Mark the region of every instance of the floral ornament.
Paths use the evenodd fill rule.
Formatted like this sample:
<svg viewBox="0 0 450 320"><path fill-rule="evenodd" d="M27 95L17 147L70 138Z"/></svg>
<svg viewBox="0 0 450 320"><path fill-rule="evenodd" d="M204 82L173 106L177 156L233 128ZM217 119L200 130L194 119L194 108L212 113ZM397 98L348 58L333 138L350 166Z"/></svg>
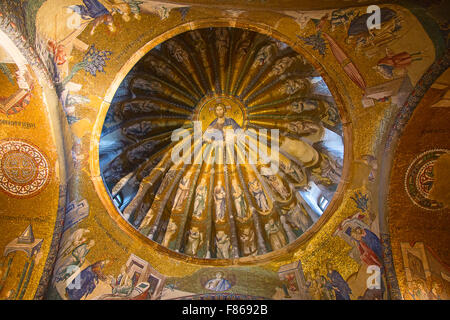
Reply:
<svg viewBox="0 0 450 320"><path fill-rule="evenodd" d="M364 195L360 192L355 192L354 195L355 196L350 198L355 202L358 209L362 210L362 212L366 212L368 208L368 199L369 201L367 194L364 194Z"/></svg>
<svg viewBox="0 0 450 320"><path fill-rule="evenodd" d="M182 20L183 21L185 21L186 17L190 10L190 7L181 7L176 9L180 12Z"/></svg>
<svg viewBox="0 0 450 320"><path fill-rule="evenodd" d="M325 41L322 37L320 31L315 34L308 37L297 36L298 38L302 40L308 45L312 46L312 50L317 50L321 55L325 55L326 46L326 42Z"/></svg>
<svg viewBox="0 0 450 320"><path fill-rule="evenodd" d="M111 51L103 50L97 50L93 44L89 48L82 61L75 64L72 69L69 75L63 80L63 85L67 84L74 76L78 71L83 70L89 73L95 77L97 72L105 72L104 69L107 60L110 60Z"/></svg>

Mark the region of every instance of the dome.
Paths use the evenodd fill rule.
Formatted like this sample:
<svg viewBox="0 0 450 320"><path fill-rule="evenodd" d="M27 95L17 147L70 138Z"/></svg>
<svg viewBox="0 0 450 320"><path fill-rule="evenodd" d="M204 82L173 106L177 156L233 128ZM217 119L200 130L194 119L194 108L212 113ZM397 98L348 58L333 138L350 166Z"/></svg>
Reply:
<svg viewBox="0 0 450 320"><path fill-rule="evenodd" d="M342 124L334 99L318 71L300 54L283 42L253 31L236 28L206 28L182 33L153 48L133 67L118 88L107 114L100 139L99 156L103 180L111 198L123 218L140 233L169 250L196 258L213 259L231 259L256 256L279 250L301 237L321 216L331 201L341 179L344 150Z"/></svg>

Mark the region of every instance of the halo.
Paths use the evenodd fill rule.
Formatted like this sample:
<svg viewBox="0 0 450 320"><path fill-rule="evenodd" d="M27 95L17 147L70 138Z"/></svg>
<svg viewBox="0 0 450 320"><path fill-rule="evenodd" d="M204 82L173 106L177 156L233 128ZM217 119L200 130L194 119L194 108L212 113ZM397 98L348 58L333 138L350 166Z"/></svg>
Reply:
<svg viewBox="0 0 450 320"><path fill-rule="evenodd" d="M215 109L218 104L222 104L227 110L231 109L231 105L226 105L221 101L219 100L215 105L209 108L210 111L213 111Z"/></svg>

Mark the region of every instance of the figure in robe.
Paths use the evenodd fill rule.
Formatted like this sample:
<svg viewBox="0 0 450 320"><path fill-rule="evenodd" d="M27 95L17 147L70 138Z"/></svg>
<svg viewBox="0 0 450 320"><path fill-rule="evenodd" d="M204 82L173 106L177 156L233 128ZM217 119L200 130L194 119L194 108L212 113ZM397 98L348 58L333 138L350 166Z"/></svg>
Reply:
<svg viewBox="0 0 450 320"><path fill-rule="evenodd" d="M265 225L265 229L266 231L273 251L280 249L286 245L287 243L281 228L280 224L276 222L272 217Z"/></svg>
<svg viewBox="0 0 450 320"><path fill-rule="evenodd" d="M302 170L296 165L289 161L286 162L280 161L280 165L281 169L297 183L300 184L305 185L307 184L307 180L306 176Z"/></svg>
<svg viewBox="0 0 450 320"><path fill-rule="evenodd" d="M162 244L165 247L169 247L169 244L178 227L177 226L171 218L170 218L168 223Z"/></svg>
<svg viewBox="0 0 450 320"><path fill-rule="evenodd" d="M209 125L206 132L205 133L205 139L209 138L209 134L208 130L215 129L221 131L223 135L225 129L232 128L230 129L236 130L241 128L234 119L227 117L225 117L226 109L230 109L232 107L230 106L226 106L222 103L217 103L213 108L213 110L217 118L212 121Z"/></svg>
<svg viewBox="0 0 450 320"><path fill-rule="evenodd" d="M257 250L255 240L255 235L253 231L250 227L245 227L242 231L239 236L240 238L243 250L243 255L246 256L252 255L256 254Z"/></svg>
<svg viewBox="0 0 450 320"><path fill-rule="evenodd" d="M382 260L382 249L381 244L379 239L373 232L366 228L356 227L350 230L350 236L355 240L358 245L361 260L368 265L376 265L381 268L383 267Z"/></svg>
<svg viewBox="0 0 450 320"><path fill-rule="evenodd" d="M266 196L259 182L255 177L253 180L249 182L249 190L253 195L259 208L263 211L268 211L269 207Z"/></svg>
<svg viewBox="0 0 450 320"><path fill-rule="evenodd" d="M84 297L86 297L94 291L99 282L99 280L103 281L107 281L108 278L102 273L103 267L110 261L106 260L102 260L104 261L99 261L89 266L80 272L66 288L66 294L70 300L80 300Z"/></svg>
<svg viewBox="0 0 450 320"><path fill-rule="evenodd" d="M228 34L228 33L227 29L223 28L218 28L215 33L216 37L216 44L217 50L221 58L223 58L226 53L227 50L229 45Z"/></svg>
<svg viewBox="0 0 450 320"><path fill-rule="evenodd" d="M190 188L189 189L190 176L190 172L188 172L181 180L175 197L174 202L172 209L173 210L180 210L183 208L183 204L185 200L188 196Z"/></svg>
<svg viewBox="0 0 450 320"><path fill-rule="evenodd" d="M273 68L269 74L269 76L278 75L278 76L285 72L287 68L289 68L292 64L293 63L295 58L291 57L283 57L275 62Z"/></svg>
<svg viewBox="0 0 450 320"><path fill-rule="evenodd" d="M231 244L229 236L224 232L224 231L220 230L216 232L216 242L217 254L217 258L224 259L229 259L230 257L230 250Z"/></svg>
<svg viewBox="0 0 450 320"><path fill-rule="evenodd" d="M221 272L217 272L215 278L213 279L207 280L209 281L205 284L205 288L211 290L221 292L221 291L225 291L231 288L231 283L227 279L223 278L224 274Z"/></svg>
<svg viewBox="0 0 450 320"><path fill-rule="evenodd" d="M349 286L345 280L343 278L338 271L334 270L332 264L329 262L326 263L327 272L327 276L329 280L329 284L330 286L334 291L335 296L336 300L350 300L350 295L352 292Z"/></svg>
<svg viewBox="0 0 450 320"><path fill-rule="evenodd" d="M303 100L298 100L293 102L289 105L289 109L294 112L296 113L300 113L306 111L311 111L317 109L319 104L317 100L307 99L301 99Z"/></svg>
<svg viewBox="0 0 450 320"><path fill-rule="evenodd" d="M307 273L305 276L305 282L306 286L308 289L308 293L310 296L312 300L320 300L321 298L321 294L319 286L319 284L316 279L313 279L310 273Z"/></svg>
<svg viewBox="0 0 450 320"><path fill-rule="evenodd" d="M319 269L315 269L314 271L315 275L315 281L318 287L318 292L320 296L320 300L333 300L335 299L334 294L334 292L328 280L327 280L325 276L320 275L320 273Z"/></svg>
<svg viewBox="0 0 450 320"><path fill-rule="evenodd" d="M269 183L273 188L283 199L287 199L289 197L289 193L290 194L281 180L277 175L271 175L266 177Z"/></svg>
<svg viewBox="0 0 450 320"><path fill-rule="evenodd" d="M193 227L189 230L188 235L188 237L186 246L185 251L186 254L195 256L197 253L200 246L202 245L203 241L203 235L199 230L197 227Z"/></svg>
<svg viewBox="0 0 450 320"><path fill-rule="evenodd" d="M121 267L121 272L117 277L117 279L112 278L111 281L112 290L112 294L116 296L120 295L121 296L126 296L130 295L134 288L134 285L133 280L128 274L126 271L126 267L125 265Z"/></svg>
<svg viewBox="0 0 450 320"><path fill-rule="evenodd" d="M287 128L288 126L288 130L296 134L303 136L307 136L316 134L322 131L323 130L321 126L311 121L301 120L303 121L296 121L288 123Z"/></svg>
<svg viewBox="0 0 450 320"><path fill-rule="evenodd" d="M152 225L151 226L151 222L154 216L154 213L152 208L150 208L141 223L138 230L145 235L147 235L150 233Z"/></svg>
<svg viewBox="0 0 450 320"><path fill-rule="evenodd" d="M65 281L81 267L85 261L87 255L92 247L93 247L96 241L92 240L91 241L83 243L73 249L71 253L71 256L66 259L62 266L58 269L56 279L55 277L56 282Z"/></svg>
<svg viewBox="0 0 450 320"><path fill-rule="evenodd" d="M223 185L222 187L222 183L219 179L217 186L214 189L215 212L216 217L216 221L223 221L225 218L225 199L226 195Z"/></svg>
<svg viewBox="0 0 450 320"><path fill-rule="evenodd" d="M166 44L168 49L170 53L177 61L181 63L186 62L189 60L189 57L186 51L182 49L182 47L174 40L168 40Z"/></svg>
<svg viewBox="0 0 450 320"><path fill-rule="evenodd" d="M301 204L297 204L293 203L289 209L286 213L287 222L295 229L300 230L304 232L312 225L313 221L304 208Z"/></svg>
<svg viewBox="0 0 450 320"><path fill-rule="evenodd" d="M289 94L287 95L292 95L301 90L305 89L307 86L308 81L304 79L289 79L285 81L280 89L282 93Z"/></svg>
<svg viewBox="0 0 450 320"><path fill-rule="evenodd" d="M74 5L67 7L70 9L80 15L83 20L89 20L93 19L94 21L90 34L93 35L96 28L102 23L106 25L111 32L115 32L116 28L113 23L112 13L108 11L104 5L97 0L83 0L83 5Z"/></svg>
<svg viewBox="0 0 450 320"><path fill-rule="evenodd" d="M193 210L193 216L197 218L200 218L202 214L205 207L207 190L206 185L206 180L202 179L199 185L197 186L196 191Z"/></svg>
<svg viewBox="0 0 450 320"><path fill-rule="evenodd" d="M247 206L244 198L243 191L240 187L237 181L237 180L234 179L232 183L232 194L234 201L236 209L237 217L242 219L246 218L247 214Z"/></svg>
<svg viewBox="0 0 450 320"><path fill-rule="evenodd" d="M268 44L260 49L258 52L253 65L254 67L261 66L265 64L271 59L273 55L273 51L275 47L274 44Z"/></svg>
<svg viewBox="0 0 450 320"><path fill-rule="evenodd" d="M157 200L161 199L162 195L165 194L166 189L171 182L172 182L176 175L176 170L169 170L165 176L164 177L159 187L155 197L155 200Z"/></svg>
<svg viewBox="0 0 450 320"><path fill-rule="evenodd" d="M244 57L248 52L251 44L251 40L249 38L249 31L245 30L242 33L241 38L236 46L237 50L237 56L240 58Z"/></svg>

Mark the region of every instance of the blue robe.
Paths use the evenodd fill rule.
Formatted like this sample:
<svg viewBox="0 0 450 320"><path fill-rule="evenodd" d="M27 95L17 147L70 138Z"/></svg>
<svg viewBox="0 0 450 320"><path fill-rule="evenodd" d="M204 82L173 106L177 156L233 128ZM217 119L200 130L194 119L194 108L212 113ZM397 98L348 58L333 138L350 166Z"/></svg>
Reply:
<svg viewBox="0 0 450 320"><path fill-rule="evenodd" d="M111 13L97 0L83 0L84 5L76 5L72 7L77 7L76 12L80 14L82 18L86 20L88 19L95 18L93 19L100 17L104 15L108 15Z"/></svg>
<svg viewBox="0 0 450 320"><path fill-rule="evenodd" d="M66 293L70 300L80 300L84 297L92 293L96 287L99 281L98 274L94 272L91 265L82 271L77 276L66 289Z"/></svg>
<svg viewBox="0 0 450 320"><path fill-rule="evenodd" d="M225 127L227 126L231 126L233 129L234 130L241 128L234 119L225 117L224 123L223 126ZM211 122L208 127L208 128L212 128L217 129L222 131L223 128L221 128L217 125L216 124L218 120L218 118L217 118Z"/></svg>
<svg viewBox="0 0 450 320"><path fill-rule="evenodd" d="M225 291L231 288L231 283L226 279L221 279L216 285L215 287L209 289L211 290L221 292L221 291ZM209 280L206 286L207 287L211 282L217 280L215 279L211 279L213 280Z"/></svg>
<svg viewBox="0 0 450 320"><path fill-rule="evenodd" d="M331 284L336 296L336 300L350 300L350 296L349 296L352 292L346 281L341 276L338 271L334 270L332 270L327 274Z"/></svg>
<svg viewBox="0 0 450 320"><path fill-rule="evenodd" d="M378 258L380 262L381 265L382 263L382 257L383 257L381 244L379 238L372 232L368 229L364 229L364 230L366 234L361 240L362 241L373 251Z"/></svg>

